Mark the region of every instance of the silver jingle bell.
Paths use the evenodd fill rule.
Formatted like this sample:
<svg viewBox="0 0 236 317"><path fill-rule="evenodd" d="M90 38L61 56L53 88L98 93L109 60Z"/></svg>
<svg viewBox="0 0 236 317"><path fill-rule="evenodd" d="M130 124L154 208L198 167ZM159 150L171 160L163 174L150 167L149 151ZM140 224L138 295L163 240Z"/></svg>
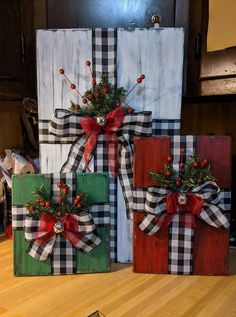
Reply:
<svg viewBox="0 0 236 317"><path fill-rule="evenodd" d="M185 205L186 204L188 199L187 198L187 197L186 193L178 193L178 204L183 205Z"/></svg>
<svg viewBox="0 0 236 317"><path fill-rule="evenodd" d="M54 224L53 229L56 234L62 233L64 231L64 227L62 223L59 221L58 221Z"/></svg>
<svg viewBox="0 0 236 317"><path fill-rule="evenodd" d="M105 117L101 116L97 116L96 119L97 124L102 127L105 126L106 122L106 121Z"/></svg>

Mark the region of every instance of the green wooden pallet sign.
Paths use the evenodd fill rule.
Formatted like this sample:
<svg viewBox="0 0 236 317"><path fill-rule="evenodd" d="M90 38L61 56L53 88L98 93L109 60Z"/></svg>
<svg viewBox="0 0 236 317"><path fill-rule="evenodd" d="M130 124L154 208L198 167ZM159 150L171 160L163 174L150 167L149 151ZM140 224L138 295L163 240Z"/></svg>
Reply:
<svg viewBox="0 0 236 317"><path fill-rule="evenodd" d="M56 174L38 174L34 175L13 175L12 197L13 215L13 228L14 250L14 274L17 276L44 275L49 275L53 274L51 257L44 261L39 261L29 256L28 251L30 243L25 240L24 233L24 217L28 212L24 205L34 199L33 191L38 188L43 184L47 192L51 195L52 185L52 178ZM82 192L86 193L91 204L95 205L106 206L106 221L99 217L99 221L96 221L97 214L93 214L91 207L90 210L94 218L95 223L100 222L96 229L96 233L102 242L93 250L85 254L75 249L73 261L75 261L75 266L74 271L77 273L83 273L106 272L110 271L109 242L109 228L107 212L107 207L109 210L108 175L105 173L97 173L81 174L74 174L74 178L76 183L76 192Z"/></svg>

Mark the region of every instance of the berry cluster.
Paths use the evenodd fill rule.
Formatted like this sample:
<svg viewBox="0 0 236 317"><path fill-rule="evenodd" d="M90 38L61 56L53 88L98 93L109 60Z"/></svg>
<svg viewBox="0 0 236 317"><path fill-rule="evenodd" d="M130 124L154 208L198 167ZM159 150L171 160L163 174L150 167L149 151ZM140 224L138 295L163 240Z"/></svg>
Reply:
<svg viewBox="0 0 236 317"><path fill-rule="evenodd" d="M82 105L78 103L76 104L71 102L70 110L80 115L101 116L105 115L117 107L124 106L124 102L127 97L134 89L138 85L145 79L145 75L141 74L137 79L135 84L128 93L125 88L121 87L119 88L115 88L109 79L107 75L101 75L100 83L97 83L94 77L91 67L91 61L86 61L87 68L88 67L91 78L92 87L89 89L82 95L74 83L72 83L65 73L64 69L60 69L59 73L64 76L64 77L69 84L69 87L73 90L75 90L81 99ZM133 113L134 109L125 105L124 110L128 113Z"/></svg>
<svg viewBox="0 0 236 317"><path fill-rule="evenodd" d="M71 204L70 199L71 195L70 188L65 184L59 182L57 185L60 191L59 196L55 202L48 194L43 185L38 189L34 191L35 198L34 202L26 204L26 206L29 212L29 216L31 216L36 219L39 219L43 213L54 215L59 219L60 219L66 215L73 214L78 214L84 211L88 211L88 204L89 206L88 197L83 193L79 193L75 198Z"/></svg>
<svg viewBox="0 0 236 317"><path fill-rule="evenodd" d="M179 171L177 172L173 167L172 157L169 154L164 165L164 172L162 173L151 171L148 172L149 176L153 179L158 187L164 187L173 191L178 191L187 192L207 181L215 181L215 178L212 176L209 163L207 159L202 160L196 155L189 157L188 161L184 163L184 149L180 149Z"/></svg>

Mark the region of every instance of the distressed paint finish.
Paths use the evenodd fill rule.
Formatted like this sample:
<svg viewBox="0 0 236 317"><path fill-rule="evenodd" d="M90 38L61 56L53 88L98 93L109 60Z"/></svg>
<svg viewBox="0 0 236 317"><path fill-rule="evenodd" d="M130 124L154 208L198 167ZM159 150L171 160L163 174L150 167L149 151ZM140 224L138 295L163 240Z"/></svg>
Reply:
<svg viewBox="0 0 236 317"><path fill-rule="evenodd" d="M142 83L127 99L128 103L137 111L152 111L154 119L180 119L181 109L182 83L184 44L184 32L182 28L159 28L157 29L136 29L132 30L118 29L117 49L118 59L118 68L117 77L118 86L124 86L129 90L135 82L137 77L142 73L146 76ZM126 218L126 217L121 189L118 192L118 215L117 219L118 233L118 261L123 262L132 262L132 222Z"/></svg>
<svg viewBox="0 0 236 317"><path fill-rule="evenodd" d="M156 29L136 29L130 30L118 29L117 48L118 72L118 86L123 86L129 90L133 85L140 74L144 73L146 77L142 83L127 99L128 103L137 111L149 110L153 112L153 118L174 119L179 119L181 110L182 82L184 33L182 28L160 28Z"/></svg>
<svg viewBox="0 0 236 317"><path fill-rule="evenodd" d="M196 242L194 245L194 260L193 274L218 275L228 275L228 258L229 236L229 230L220 230L211 227L198 219L197 227L195 230L194 238ZM218 185L223 188L231 188L231 140L229 136L198 136L196 148L200 157L206 157L211 163L211 168L214 176L216 177Z"/></svg>
<svg viewBox="0 0 236 317"><path fill-rule="evenodd" d="M223 229L217 229L197 219L197 227L195 228L193 250L193 274L202 275L228 275L228 252L229 230ZM164 257L168 255L168 236L165 229L154 235L149 237L139 229L138 225L145 213L139 212L134 215L133 223L134 227L133 239L134 243L133 248L134 252L133 257L133 268L135 272L160 273L166 273L168 268L163 265L168 263ZM231 145L230 137L226 136L197 136L196 147L196 154L203 158L207 158L211 164L214 176L216 177L218 185L223 188L231 188ZM169 151L167 150L170 143L169 137L154 137L146 140L142 138L137 140L135 148L134 165L134 187L141 188L146 188L152 185L152 181L148 182L146 178L146 174L148 170L157 168L158 171L160 167L165 161L162 155L162 149L166 155ZM145 159L146 154L153 151L157 153L152 155L150 159ZM145 255L147 259L142 259Z"/></svg>
<svg viewBox="0 0 236 317"><path fill-rule="evenodd" d="M110 269L109 244L109 225L99 225L96 230L98 235L102 241L96 248L87 254L84 254L76 249L76 272L81 273L108 272ZM27 254L30 243L25 240L24 231L19 229L13 230L14 244L14 272L16 276L33 275L48 275L52 274L51 261L51 256L45 261L40 261L36 260ZM51 191L51 174L31 174L29 175L15 175L13 178L13 205L18 205L23 206L30 201L34 201L35 197L33 191L37 188L43 185L49 194ZM108 176L106 173L92 174L93 173L87 174L78 173L76 176L76 186L77 192L82 192L86 193L91 203L96 204L109 202L108 184Z"/></svg>
<svg viewBox="0 0 236 317"><path fill-rule="evenodd" d="M129 90L135 82L138 75L144 73L146 77L142 84L128 98L129 105L134 107L136 111L143 110L152 110L155 118L180 119L182 84L183 50L184 34L182 28L160 28L158 29L118 29L117 58L117 77L118 87L123 86ZM60 108L67 109L71 99L78 103L78 98L74 91L70 90L64 80L58 73L58 69L64 68L68 76L77 86L82 93L90 86L90 79L84 62L92 59L92 29L78 29L68 30L37 30L37 67L39 114L39 119L50 119L55 109ZM125 262L130 262L132 257L131 234L132 230L130 221L126 219L125 207L121 189L118 185L118 261ZM40 144L41 172L59 172L68 155L70 144ZM93 162L89 167L93 172Z"/></svg>
<svg viewBox="0 0 236 317"><path fill-rule="evenodd" d="M91 42L92 33L91 29L69 29L65 30L37 30L37 71L38 93L39 115L39 119L51 119L53 113L56 108L68 109L71 101L79 103L78 94L69 88L68 84L58 72L60 68L64 69L66 74L82 93L90 87L91 82L87 67L84 62L87 60L92 60L92 40ZM44 144L40 145L41 171L45 173L48 172L59 172L63 164L66 160L70 147L68 144Z"/></svg>

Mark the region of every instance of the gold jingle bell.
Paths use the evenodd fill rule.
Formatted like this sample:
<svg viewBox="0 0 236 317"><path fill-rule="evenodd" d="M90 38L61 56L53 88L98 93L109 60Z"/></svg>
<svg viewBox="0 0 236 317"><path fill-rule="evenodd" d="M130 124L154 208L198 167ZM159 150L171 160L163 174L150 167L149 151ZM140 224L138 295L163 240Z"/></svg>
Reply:
<svg viewBox="0 0 236 317"><path fill-rule="evenodd" d="M64 230L63 224L59 221L58 221L54 224L53 229L56 234L62 233Z"/></svg>
<svg viewBox="0 0 236 317"><path fill-rule="evenodd" d="M106 121L105 117L101 116L97 116L96 119L97 124L102 127L105 126L106 122Z"/></svg>
<svg viewBox="0 0 236 317"><path fill-rule="evenodd" d="M186 193L178 193L178 204L183 205L185 205L186 204L188 199L187 198L187 197Z"/></svg>

